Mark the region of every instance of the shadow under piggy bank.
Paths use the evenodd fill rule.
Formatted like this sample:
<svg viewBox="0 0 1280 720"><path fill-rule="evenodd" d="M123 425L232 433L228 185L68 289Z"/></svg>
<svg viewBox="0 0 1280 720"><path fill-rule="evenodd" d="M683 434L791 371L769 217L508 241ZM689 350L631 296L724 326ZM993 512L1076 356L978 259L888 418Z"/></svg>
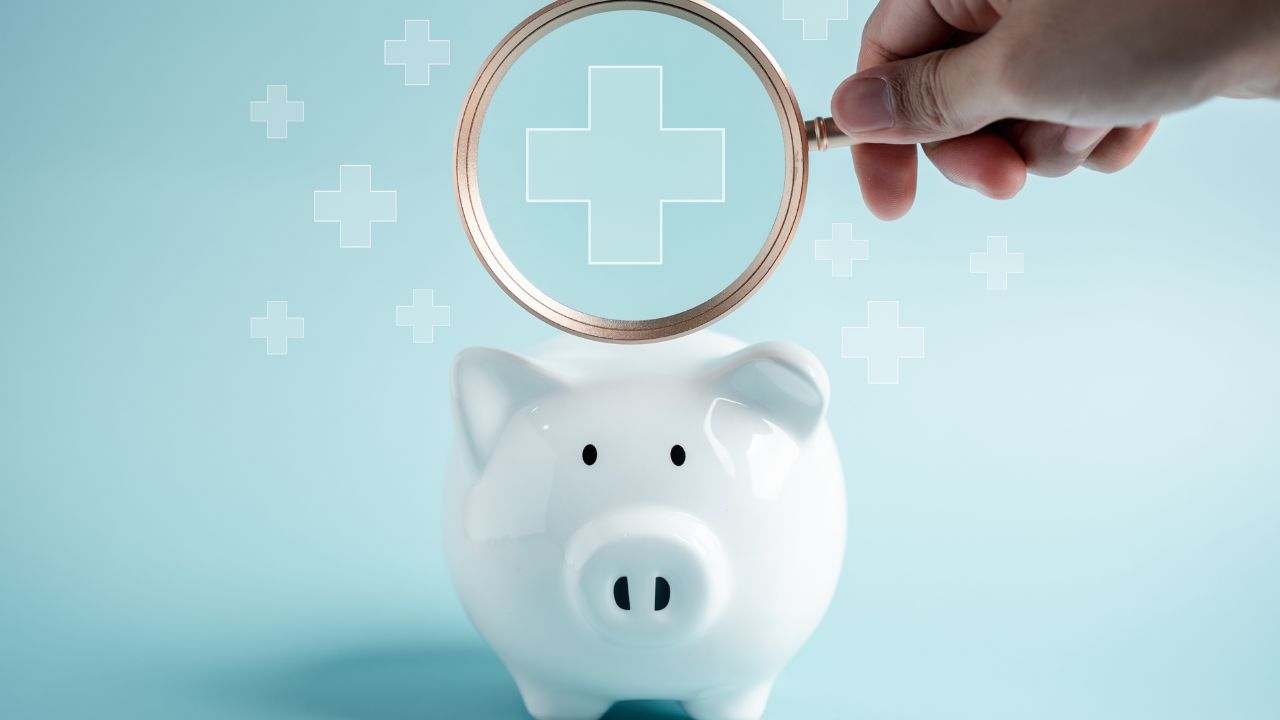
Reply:
<svg viewBox="0 0 1280 720"><path fill-rule="evenodd" d="M274 707L320 717L347 720L432 720L438 718L477 720L527 720L527 715L513 680L496 656L482 645L431 646L423 644L355 650L298 662L295 666L256 673L252 693L254 700ZM626 702L615 705L604 720L684 720L688 717L675 702Z"/></svg>

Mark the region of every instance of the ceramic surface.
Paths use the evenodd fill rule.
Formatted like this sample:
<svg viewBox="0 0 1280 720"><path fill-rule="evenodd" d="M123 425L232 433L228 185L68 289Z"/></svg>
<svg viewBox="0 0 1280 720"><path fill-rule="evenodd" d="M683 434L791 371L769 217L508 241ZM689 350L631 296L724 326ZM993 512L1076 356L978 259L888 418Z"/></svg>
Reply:
<svg viewBox="0 0 1280 720"><path fill-rule="evenodd" d="M747 347L723 336L705 333L658 345L614 346L563 338L526 357L491 349L471 348L458 355L452 376L458 438L446 485L445 516L446 547L456 587L474 624L512 672L530 713L539 720L598 718L617 700L678 699L696 720L746 720L761 716L774 678L816 626L831 600L842 561L846 524L844 486L837 450L824 420L830 387L818 359L794 344L766 343Z"/></svg>

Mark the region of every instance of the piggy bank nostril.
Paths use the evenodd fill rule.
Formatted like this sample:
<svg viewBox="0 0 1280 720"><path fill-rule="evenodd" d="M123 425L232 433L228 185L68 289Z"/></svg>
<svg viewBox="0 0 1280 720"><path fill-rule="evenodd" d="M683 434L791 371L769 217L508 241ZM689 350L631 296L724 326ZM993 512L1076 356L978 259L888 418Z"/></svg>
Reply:
<svg viewBox="0 0 1280 720"><path fill-rule="evenodd" d="M578 618L601 638L613 644L636 647L668 647L702 637L720 620L727 603L732 577L720 540L701 520L689 514L660 507L644 507L602 515L577 528L565 542L563 577L568 598Z"/></svg>
<svg viewBox="0 0 1280 720"><path fill-rule="evenodd" d="M615 604L621 609L625 611L630 611L630 603L628 583L628 578L624 576L617 579L613 586L613 595Z"/></svg>
<svg viewBox="0 0 1280 720"><path fill-rule="evenodd" d="M671 590L668 582L665 578L658 576L655 581L655 611L661 611L669 605Z"/></svg>

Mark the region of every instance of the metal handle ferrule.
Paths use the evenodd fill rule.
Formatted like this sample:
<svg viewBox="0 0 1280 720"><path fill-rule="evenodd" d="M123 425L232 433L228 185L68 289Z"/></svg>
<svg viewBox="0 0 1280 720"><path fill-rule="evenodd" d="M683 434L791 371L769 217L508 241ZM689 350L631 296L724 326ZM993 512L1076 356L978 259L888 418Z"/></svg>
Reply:
<svg viewBox="0 0 1280 720"><path fill-rule="evenodd" d="M850 147L855 144L854 139L843 132L836 124L832 118L820 117L805 123L808 147L812 151L823 151L834 148Z"/></svg>

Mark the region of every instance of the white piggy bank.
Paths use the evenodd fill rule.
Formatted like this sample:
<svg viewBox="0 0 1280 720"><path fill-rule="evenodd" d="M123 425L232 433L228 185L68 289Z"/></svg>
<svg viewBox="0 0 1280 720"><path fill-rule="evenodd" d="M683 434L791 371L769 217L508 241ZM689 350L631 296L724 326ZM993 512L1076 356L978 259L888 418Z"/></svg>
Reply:
<svg viewBox="0 0 1280 720"><path fill-rule="evenodd" d="M704 333L656 345L610 346L565 337L529 358L480 347L463 351L456 360L452 381L459 437L445 490L446 548L455 586L473 623L512 673L530 714L539 720L595 720L617 700L678 699L695 720L754 720L762 715L775 677L816 627L829 604L840 570L847 527L844 485L836 448L824 418L829 392L825 370L810 353L792 344L768 343L748 347L722 336Z"/></svg>

